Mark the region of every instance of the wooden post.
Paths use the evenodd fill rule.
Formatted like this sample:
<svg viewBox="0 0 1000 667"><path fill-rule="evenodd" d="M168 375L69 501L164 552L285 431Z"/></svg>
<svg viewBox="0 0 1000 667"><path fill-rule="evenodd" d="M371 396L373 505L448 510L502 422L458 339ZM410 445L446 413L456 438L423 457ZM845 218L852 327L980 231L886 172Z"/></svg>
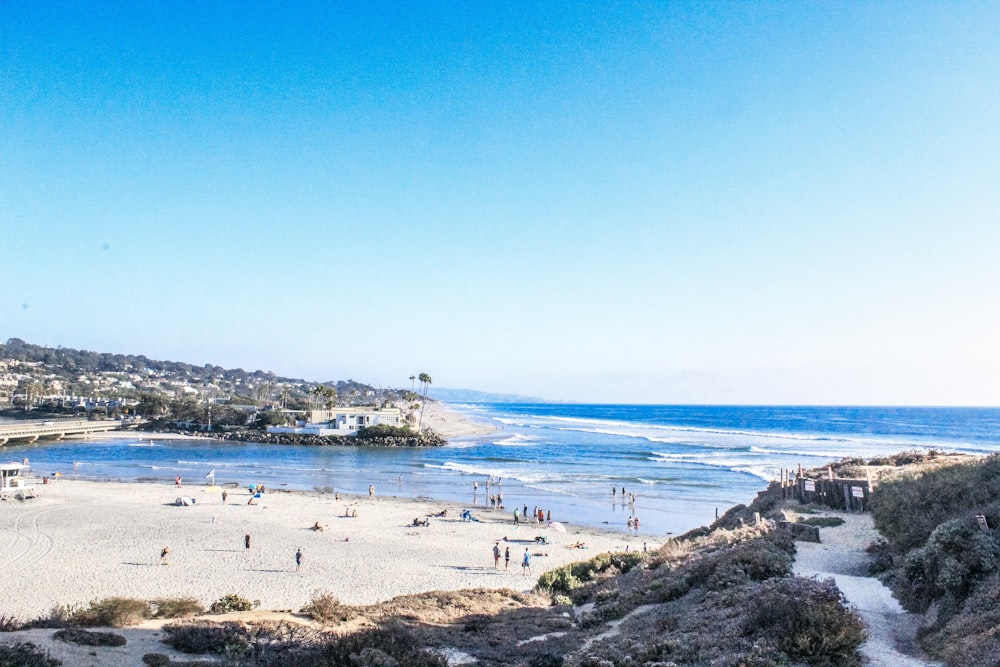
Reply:
<svg viewBox="0 0 1000 667"><path fill-rule="evenodd" d="M853 506L850 488L850 486L846 484L842 486L847 506L848 511L854 512Z"/></svg>

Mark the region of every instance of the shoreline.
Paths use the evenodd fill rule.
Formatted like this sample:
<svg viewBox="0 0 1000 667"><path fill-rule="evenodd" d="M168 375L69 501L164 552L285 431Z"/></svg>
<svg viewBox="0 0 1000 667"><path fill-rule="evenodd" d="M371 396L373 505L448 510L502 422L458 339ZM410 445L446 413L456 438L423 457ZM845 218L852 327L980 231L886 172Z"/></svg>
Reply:
<svg viewBox="0 0 1000 667"><path fill-rule="evenodd" d="M7 575L5 613L25 620L47 614L55 605L83 606L92 600L115 596L146 598L195 596L205 606L231 592L260 602L263 610L297 610L308 603L313 593L326 590L347 604L370 604L406 594L474 588L531 589L542 572L607 551L651 549L662 543L653 537L567 524L565 533L536 523L513 525L511 512L474 509L475 521L461 521L462 504L426 499L341 495L339 502L334 495L302 491L270 491L252 506L246 489L226 489L228 497L223 505L220 487L59 479L37 488L38 498L0 503L0 567ZM496 541L511 548L510 570L494 569L491 549ZM521 575L521 559L526 547L533 556L530 576ZM437 513L447 508L447 518L430 517L428 527L412 526L413 520ZM300 547L305 557L302 572L295 572L293 554ZM171 547L170 566L157 565L162 547ZM197 502L189 508L172 504L178 496L192 496ZM309 529L315 521L329 528L323 532ZM588 549L571 549L566 546L583 541ZM356 518L344 517L345 507L358 512ZM244 535L251 534L251 550L244 547ZM549 544L535 543L535 536L545 536Z"/></svg>

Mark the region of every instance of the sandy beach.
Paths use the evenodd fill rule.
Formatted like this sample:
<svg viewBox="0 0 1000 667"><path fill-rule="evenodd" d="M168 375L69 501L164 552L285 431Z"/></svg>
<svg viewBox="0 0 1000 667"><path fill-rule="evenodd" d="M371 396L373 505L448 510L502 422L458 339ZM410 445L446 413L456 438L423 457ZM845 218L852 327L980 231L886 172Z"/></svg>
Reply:
<svg viewBox="0 0 1000 667"><path fill-rule="evenodd" d="M91 482L60 479L39 487L37 499L0 501L0 570L6 573L3 613L26 619L49 613L54 605L79 605L112 595L145 598L192 596L207 604L231 592L259 602L262 610L298 610L317 591L328 591L347 603L371 603L410 593L478 587L530 589L543 571L608 550L641 549L644 537L568 526L565 533L537 524L513 525L512 511L475 511L476 522L460 520L461 506L432 501L382 497L341 497L313 492L267 492L256 505L248 505L248 489L230 489L224 504L221 488L196 485ZM511 550L510 570L494 568L491 550L495 541ZM521 560L526 546L533 555L531 576L522 575ZM414 527L412 521L448 509L446 518L431 517L427 527ZM195 498L195 506L174 506L178 495ZM304 556L301 572L295 572L294 553L300 547ZM170 547L169 565L158 565L162 547ZM589 546L586 550L565 548L581 540ZM309 529L316 521L329 528L323 532ZM535 543L535 536L546 536L550 545ZM343 516L347 508L358 513L354 519ZM252 538L249 550L243 542L247 533Z"/></svg>

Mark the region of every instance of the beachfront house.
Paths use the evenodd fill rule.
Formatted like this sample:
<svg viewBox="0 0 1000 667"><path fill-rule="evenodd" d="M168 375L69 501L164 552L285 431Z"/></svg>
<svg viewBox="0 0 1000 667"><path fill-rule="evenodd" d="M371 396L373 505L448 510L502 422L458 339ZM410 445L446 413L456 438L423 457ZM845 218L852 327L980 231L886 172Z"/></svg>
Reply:
<svg viewBox="0 0 1000 667"><path fill-rule="evenodd" d="M406 425L399 408L346 407L327 410L309 410L307 421L299 422L295 427L268 427L267 431L274 433L288 433L322 435L355 435L360 429L381 425L398 427Z"/></svg>

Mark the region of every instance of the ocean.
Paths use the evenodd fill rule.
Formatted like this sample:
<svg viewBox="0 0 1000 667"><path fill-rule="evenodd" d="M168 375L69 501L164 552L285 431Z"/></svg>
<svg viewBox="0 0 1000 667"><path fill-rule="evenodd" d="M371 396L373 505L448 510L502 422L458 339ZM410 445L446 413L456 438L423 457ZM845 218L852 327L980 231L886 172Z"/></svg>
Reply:
<svg viewBox="0 0 1000 667"><path fill-rule="evenodd" d="M1000 451L1000 408L927 408L600 405L533 403L529 404L452 404L453 409L498 428L491 436L454 440L448 447L428 449L332 448L281 446L201 440L166 440L138 432L135 438L10 445L0 449L0 461L27 458L38 475L60 474L83 479L171 482L178 474L189 484L207 483L207 475L214 470L216 483L263 483L270 487L301 490L328 489L363 495L373 483L379 495L418 497L459 502L486 512L489 497L502 489L506 510L540 507L560 521L627 531L627 519L634 515L641 519L640 533L656 538L704 525L734 504L747 503L785 468L814 467L846 457L869 457L909 450L988 454ZM622 499L627 498L636 495L634 506Z"/></svg>

